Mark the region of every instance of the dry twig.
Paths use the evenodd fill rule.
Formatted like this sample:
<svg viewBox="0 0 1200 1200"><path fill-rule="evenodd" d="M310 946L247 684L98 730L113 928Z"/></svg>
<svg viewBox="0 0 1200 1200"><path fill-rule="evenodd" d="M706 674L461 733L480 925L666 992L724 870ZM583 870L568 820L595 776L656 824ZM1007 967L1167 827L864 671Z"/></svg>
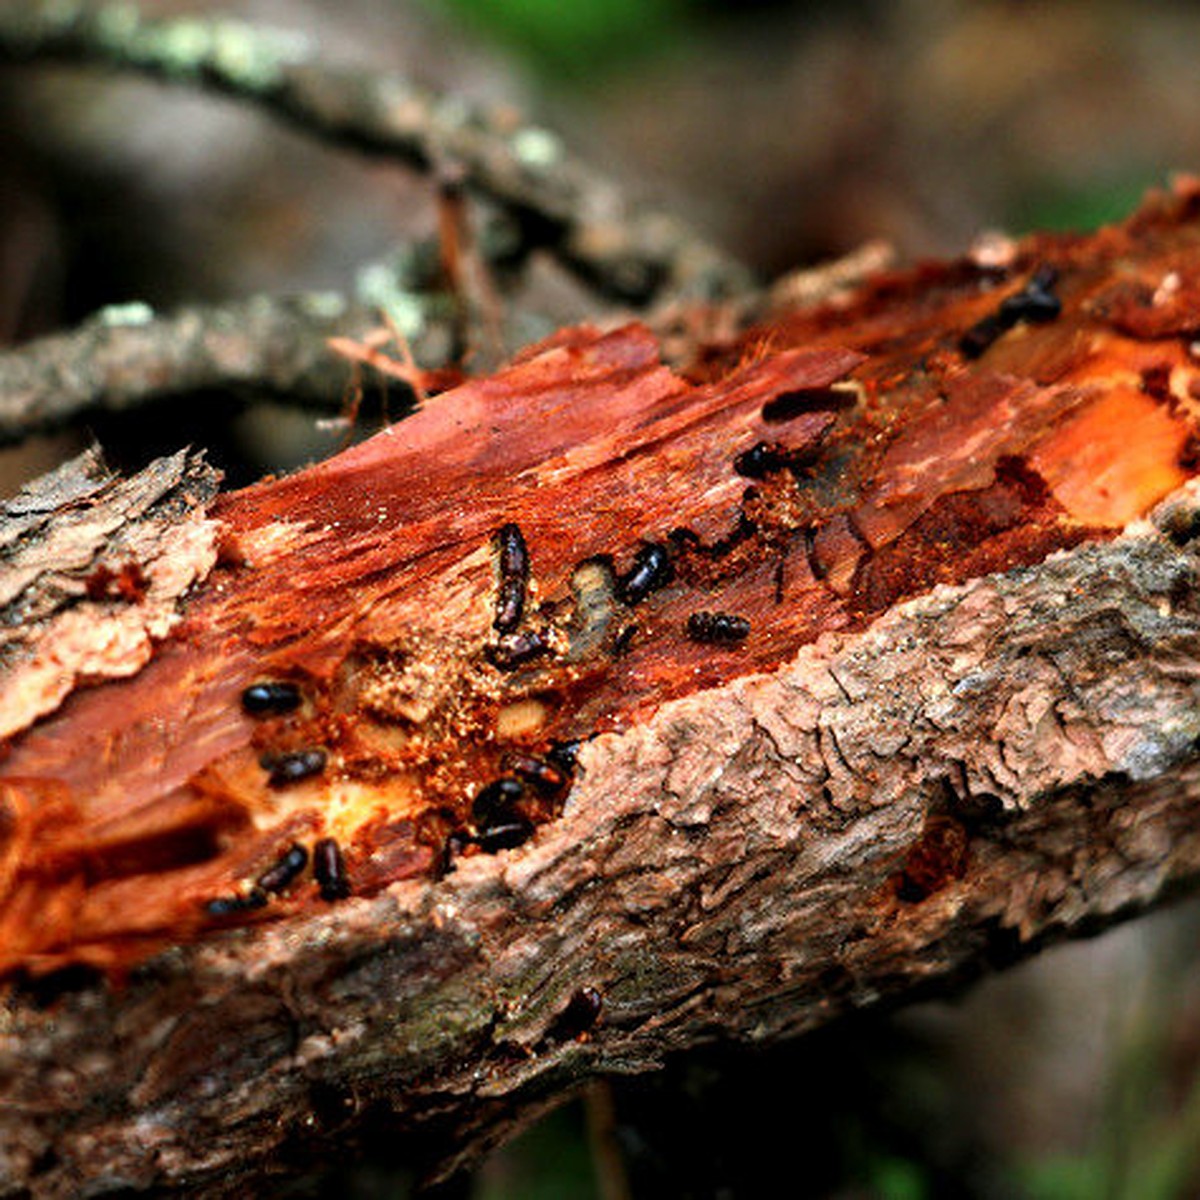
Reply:
<svg viewBox="0 0 1200 1200"><path fill-rule="evenodd" d="M309 39L258 29L224 17L147 20L126 0L95 4L42 0L0 8L0 57L12 62L67 61L133 71L155 79L205 88L263 107L310 133L342 146L402 161L425 171L453 164L469 189L498 203L522 221L530 245L546 245L604 297L642 304L671 293L713 298L745 291L750 279L744 267L701 240L671 215L637 209L613 184L568 154L555 134L519 123L508 111L487 111L423 90L402 75L327 65Z"/></svg>

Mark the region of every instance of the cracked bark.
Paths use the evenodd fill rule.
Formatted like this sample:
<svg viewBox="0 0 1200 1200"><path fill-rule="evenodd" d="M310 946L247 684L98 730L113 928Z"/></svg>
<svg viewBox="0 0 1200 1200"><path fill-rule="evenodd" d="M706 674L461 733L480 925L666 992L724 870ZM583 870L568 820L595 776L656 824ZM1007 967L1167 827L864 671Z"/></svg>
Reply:
<svg viewBox="0 0 1200 1200"><path fill-rule="evenodd" d="M1190 270L1200 192L1184 184L1123 227L1090 240L1035 238L995 277L965 263L876 278L844 303L772 317L768 327L697 357L686 379L661 368L645 331L568 331L492 379L466 383L379 438L298 475L188 507L180 518L209 528L217 565L189 592L176 572L180 620L132 678L71 685L60 709L14 725L0 783L0 966L16 983L0 1013L0 1192L55 1196L168 1186L231 1196L298 1172L328 1150L386 1130L435 1174L472 1160L539 1110L597 1075L638 1072L712 1039L760 1043L804 1033L850 1010L925 994L1137 912L1195 885L1200 869L1198 486L1193 480ZM529 810L536 834L510 850L469 849L439 878L435 853L508 751L588 733L566 799ZM355 897L326 905L308 880L222 926L202 909L286 846L334 828L344 840ZM540 623L549 650L510 673L489 664L496 584L489 539L506 519L523 528L534 576L522 629ZM636 604L593 598L571 572L604 550L627 572L639 538L663 540L674 523L694 533L670 544L675 577ZM1059 266L1062 318L1005 331L978 361L964 361L957 340L1007 298L1027 294L1036 264ZM257 753L319 740L329 754L326 774L284 794L265 787ZM302 684L304 708L264 726L237 708L246 682L281 674ZM736 647L697 646L680 633L688 612L721 607L751 616L752 636ZM748 485L729 464L769 433L805 462ZM120 614L135 602L106 574L97 600Z"/></svg>

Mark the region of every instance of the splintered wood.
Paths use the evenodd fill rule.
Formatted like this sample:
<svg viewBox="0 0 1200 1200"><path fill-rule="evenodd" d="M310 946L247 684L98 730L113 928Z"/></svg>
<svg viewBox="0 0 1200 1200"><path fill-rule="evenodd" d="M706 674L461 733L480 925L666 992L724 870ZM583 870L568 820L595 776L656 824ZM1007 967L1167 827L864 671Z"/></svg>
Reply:
<svg viewBox="0 0 1200 1200"><path fill-rule="evenodd" d="M215 499L197 528L219 535L87 553L16 578L13 554L29 552L22 526L5 544L5 626L14 626L50 570L88 615L86 646L70 636L79 668L27 704L16 683L62 657L52 641L4 658L7 747L0 779L0 974L36 976L77 962L116 972L164 946L223 936L233 926L294 920L413 877L436 881L478 855L517 853L569 801L578 742L639 726L665 703L780 667L825 633L860 630L901 600L1113 536L1197 473L1200 381L1192 339L1200 334L1200 189L1183 185L1124 224L1089 237L1037 236L994 255L886 274L827 306L775 314L732 344L704 347L682 373L661 365L657 340L645 327L568 329L497 373L433 398L415 415L328 462ZM899 895L917 899L969 868L959 832L934 816L896 876ZM206 573L171 615L135 623L159 640L150 661L106 673L102 650L173 581ZM56 515L78 522L128 485L106 478L86 493L59 498Z"/></svg>

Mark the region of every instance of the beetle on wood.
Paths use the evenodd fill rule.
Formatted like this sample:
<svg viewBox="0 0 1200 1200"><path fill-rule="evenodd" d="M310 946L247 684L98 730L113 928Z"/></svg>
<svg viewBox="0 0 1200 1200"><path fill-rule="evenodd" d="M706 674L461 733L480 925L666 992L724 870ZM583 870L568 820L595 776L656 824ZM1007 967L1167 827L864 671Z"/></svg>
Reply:
<svg viewBox="0 0 1200 1200"><path fill-rule="evenodd" d="M786 468L790 462L787 452L776 443L758 442L751 448L737 455L734 460L734 471L745 478L763 479L769 474Z"/></svg>
<svg viewBox="0 0 1200 1200"><path fill-rule="evenodd" d="M547 1030L545 1037L546 1042L558 1042L584 1038L596 1024L602 1012L603 1000L599 991L592 987L583 987L574 993L565 1007L556 1017Z"/></svg>
<svg viewBox="0 0 1200 1200"><path fill-rule="evenodd" d="M544 795L553 796L562 791L568 783L568 772L546 759L520 752L508 751L502 756L501 765L504 769L532 786Z"/></svg>
<svg viewBox="0 0 1200 1200"><path fill-rule="evenodd" d="M327 837L318 840L313 846L313 874L323 900L330 902L346 898L350 893L350 885L346 873L344 859L338 843L335 839Z"/></svg>
<svg viewBox="0 0 1200 1200"><path fill-rule="evenodd" d="M978 358L1001 336L1020 322L1045 323L1059 316L1062 306L1059 299L1051 290L1057 281L1057 270L1049 265L1043 265L1036 270L1022 290L1003 300L996 311L981 319L960 338L959 349L964 357L970 359Z"/></svg>
<svg viewBox="0 0 1200 1200"><path fill-rule="evenodd" d="M257 887L268 893L278 893L283 891L304 869L308 861L308 851L300 844L293 844L279 859L262 873L256 881Z"/></svg>
<svg viewBox="0 0 1200 1200"><path fill-rule="evenodd" d="M1037 269L1021 291L1003 301L999 310L1003 317L1010 325L1022 320L1038 323L1052 320L1060 315L1062 307L1061 300L1050 291L1057 284L1058 272L1052 265L1044 264Z"/></svg>
<svg viewBox="0 0 1200 1200"><path fill-rule="evenodd" d="M476 830L470 840L486 853L518 846L528 839L534 831L534 824L516 807L524 794L524 786L519 780L510 776L502 776L484 786L472 801L471 821Z"/></svg>
<svg viewBox="0 0 1200 1200"><path fill-rule="evenodd" d="M751 622L743 617L723 612L700 611L689 615L686 625L687 636L694 641L702 643L720 645L733 645L744 641L751 633Z"/></svg>
<svg viewBox="0 0 1200 1200"><path fill-rule="evenodd" d="M256 887L243 894L235 894L210 900L204 904L204 909L207 914L214 917L224 917L238 914L264 907L268 902L268 895L260 888Z"/></svg>
<svg viewBox="0 0 1200 1200"><path fill-rule="evenodd" d="M552 743L546 752L546 758L565 773L569 777L575 772L579 750L585 739L577 738Z"/></svg>
<svg viewBox="0 0 1200 1200"><path fill-rule="evenodd" d="M486 648L485 653L494 666L503 671L511 671L530 661L551 651L551 644L547 633L542 630L529 630L531 631L506 633Z"/></svg>
<svg viewBox="0 0 1200 1200"><path fill-rule="evenodd" d="M282 788L324 772L327 760L326 751L319 749L308 749L274 754L265 754L260 759L260 765L269 772L267 782L271 788Z"/></svg>
<svg viewBox="0 0 1200 1200"><path fill-rule="evenodd" d="M260 716L288 713L295 710L300 704L302 698L297 684L287 681L261 681L247 687L242 693L241 698L243 708L249 715Z"/></svg>
<svg viewBox="0 0 1200 1200"><path fill-rule="evenodd" d="M518 813L513 813L509 816L500 818L496 822L480 830L473 840L484 853L494 853L500 850L515 848L529 839L534 834L534 826L528 819Z"/></svg>
<svg viewBox="0 0 1200 1200"><path fill-rule="evenodd" d="M500 634L511 633L520 623L523 615L526 591L529 574L529 558L526 543L519 527L514 523L507 523L498 530L495 536L498 552L499 585L493 626Z"/></svg>
<svg viewBox="0 0 1200 1200"><path fill-rule="evenodd" d="M625 605L634 606L642 602L648 595L670 583L674 573L669 555L665 547L658 543L646 543L635 555L631 569L618 579L618 595Z"/></svg>
<svg viewBox="0 0 1200 1200"><path fill-rule="evenodd" d="M471 811L472 821L477 827L495 824L511 815L512 807L524 794L523 786L517 779L509 777L501 777L485 785L474 798Z"/></svg>

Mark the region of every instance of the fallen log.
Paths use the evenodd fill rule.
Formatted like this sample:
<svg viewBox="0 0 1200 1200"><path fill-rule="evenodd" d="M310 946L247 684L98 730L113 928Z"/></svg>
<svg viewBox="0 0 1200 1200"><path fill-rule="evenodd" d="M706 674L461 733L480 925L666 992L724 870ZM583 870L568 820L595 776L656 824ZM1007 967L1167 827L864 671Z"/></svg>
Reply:
<svg viewBox="0 0 1200 1200"><path fill-rule="evenodd" d="M297 1172L329 1150L384 1127L436 1173L468 1162L590 1077L650 1069L667 1055L716 1039L762 1042L807 1031L851 1010L926 993L1160 902L1198 879L1200 612L1196 583L1200 185L1184 181L1123 224L1087 237L1041 235L947 263L882 274L827 304L766 314L755 327L668 370L650 329L570 329L324 464L222 496L199 454L183 452L123 481L89 455L22 493L4 511L4 771L0 779L0 971L10 987L0 1018L0 1194L75 1195L168 1186L230 1196Z"/></svg>

